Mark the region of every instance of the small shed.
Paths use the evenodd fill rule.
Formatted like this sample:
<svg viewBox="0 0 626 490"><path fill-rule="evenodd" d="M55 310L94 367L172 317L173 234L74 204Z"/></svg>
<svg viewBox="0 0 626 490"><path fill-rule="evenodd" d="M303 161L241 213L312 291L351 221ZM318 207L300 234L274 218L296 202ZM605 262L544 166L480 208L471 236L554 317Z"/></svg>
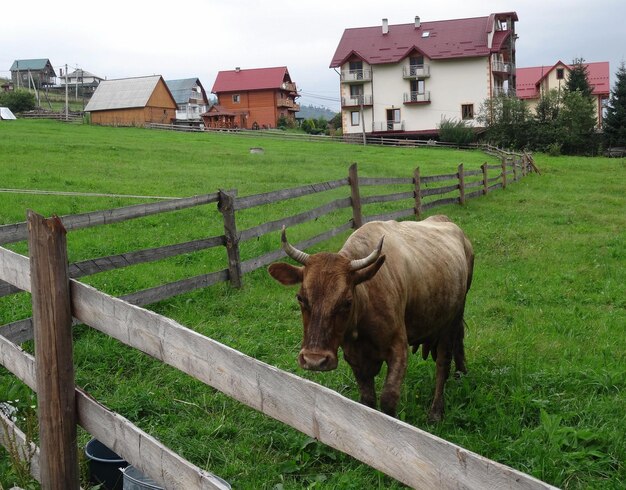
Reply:
<svg viewBox="0 0 626 490"><path fill-rule="evenodd" d="M150 123L170 124L175 120L177 104L161 75L101 81L85 109L85 112L90 112L91 124L121 126L143 126Z"/></svg>
<svg viewBox="0 0 626 490"><path fill-rule="evenodd" d="M206 128L215 129L229 129L237 127L235 120L237 113L226 110L222 106L215 104L205 113L201 115Z"/></svg>
<svg viewBox="0 0 626 490"><path fill-rule="evenodd" d="M0 120L15 120L16 118L14 114L12 112L8 107L0 107Z"/></svg>

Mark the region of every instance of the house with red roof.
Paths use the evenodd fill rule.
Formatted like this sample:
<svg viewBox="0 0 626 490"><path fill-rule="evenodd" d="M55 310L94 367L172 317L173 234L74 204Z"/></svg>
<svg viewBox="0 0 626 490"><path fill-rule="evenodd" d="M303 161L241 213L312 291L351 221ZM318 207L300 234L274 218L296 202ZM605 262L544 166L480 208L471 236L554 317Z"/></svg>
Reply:
<svg viewBox="0 0 626 490"><path fill-rule="evenodd" d="M212 121L231 120L234 127L251 129L262 128L275 128L281 115L290 120L295 121L295 114L300 108L296 101L299 96L296 85L291 79L287 67L280 67L249 69L239 69L218 72L212 91L218 98L218 109L212 110L211 117ZM234 122L232 117L234 113Z"/></svg>
<svg viewBox="0 0 626 490"><path fill-rule="evenodd" d="M527 102L533 112L543 94L546 94L553 89L560 93L565 86L568 75L574 66L566 64L560 61L551 66L542 66L522 68L517 68L516 93L518 98ZM608 103L610 92L610 75L609 62L593 62L584 64L587 69L588 81L592 89L592 94L595 100L597 113L598 126L601 126L604 112Z"/></svg>
<svg viewBox="0 0 626 490"><path fill-rule="evenodd" d="M471 126L477 126L476 118L479 107L485 100L515 87L515 23L518 19L516 12L503 12L483 17L424 22L417 16L413 23L392 25L384 18L381 26L345 29L330 65L340 72L340 93L344 134L356 133L381 134L391 133L431 137L437 134L438 126L443 119L467 121Z"/></svg>

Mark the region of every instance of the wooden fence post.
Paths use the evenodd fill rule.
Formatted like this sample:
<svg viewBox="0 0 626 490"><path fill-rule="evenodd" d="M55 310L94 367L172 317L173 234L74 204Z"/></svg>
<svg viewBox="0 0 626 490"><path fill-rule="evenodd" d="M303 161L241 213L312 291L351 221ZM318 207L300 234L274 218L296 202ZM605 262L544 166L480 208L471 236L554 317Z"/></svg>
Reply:
<svg viewBox="0 0 626 490"><path fill-rule="evenodd" d="M465 205L465 195L464 174L464 166L462 162L458 166L459 194L460 192L459 201L461 205Z"/></svg>
<svg viewBox="0 0 626 490"><path fill-rule="evenodd" d="M40 459L40 478L43 489L78 489L80 485L77 444L75 385L73 359L71 306L65 229L59 217L47 219L29 210L28 215L28 240L31 270L31 283L35 352L35 364L38 404Z"/></svg>
<svg viewBox="0 0 626 490"><path fill-rule="evenodd" d="M518 162L515 158L511 160L512 164L513 172L513 179L515 182L519 179L517 167L518 163Z"/></svg>
<svg viewBox="0 0 626 490"><path fill-rule="evenodd" d="M506 157L502 157L501 161L502 173L502 190L506 189L507 184L506 167L507 169L506 161Z"/></svg>
<svg viewBox="0 0 626 490"><path fill-rule="evenodd" d="M488 181L488 166L487 162L486 162L481 165L481 169L483 173L483 195L486 195L488 192L488 186L489 188Z"/></svg>
<svg viewBox="0 0 626 490"><path fill-rule="evenodd" d="M239 246L239 238L237 233L235 212L234 203L237 192L236 190L224 191L220 189L219 193L218 210L222 213L224 222L225 242L228 258L229 279L232 286L239 289L242 285L242 279L241 264Z"/></svg>
<svg viewBox="0 0 626 490"><path fill-rule="evenodd" d="M419 218L421 211L421 185L420 170L418 166L414 171L414 184L415 188L414 192L415 196L415 212L416 218Z"/></svg>
<svg viewBox="0 0 626 490"><path fill-rule="evenodd" d="M356 230L361 227L363 223L362 210L361 205L359 184L357 164L353 163L349 168L349 181L351 189L351 202L353 217L353 226Z"/></svg>

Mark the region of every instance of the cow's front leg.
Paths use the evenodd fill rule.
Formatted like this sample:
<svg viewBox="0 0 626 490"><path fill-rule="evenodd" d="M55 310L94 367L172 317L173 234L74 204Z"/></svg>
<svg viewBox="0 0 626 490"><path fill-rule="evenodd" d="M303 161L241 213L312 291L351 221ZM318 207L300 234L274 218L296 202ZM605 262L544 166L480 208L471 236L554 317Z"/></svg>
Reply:
<svg viewBox="0 0 626 490"><path fill-rule="evenodd" d="M406 373L408 353L406 343L395 345L391 350L391 354L387 361L388 369L387 374L381 395L381 410L392 417L396 416L401 387Z"/></svg>
<svg viewBox="0 0 626 490"><path fill-rule="evenodd" d="M378 361L373 359L368 359L361 350L344 347L344 357L349 364L354 374L359 389L360 397L360 403L372 408L377 408L377 399L375 389L375 376L379 373L382 366L382 361Z"/></svg>
<svg viewBox="0 0 626 490"><path fill-rule="evenodd" d="M437 349L436 371L435 392L428 418L430 422L438 422L443 419L444 409L444 387L450 373L451 365L452 350L448 342L439 342Z"/></svg>

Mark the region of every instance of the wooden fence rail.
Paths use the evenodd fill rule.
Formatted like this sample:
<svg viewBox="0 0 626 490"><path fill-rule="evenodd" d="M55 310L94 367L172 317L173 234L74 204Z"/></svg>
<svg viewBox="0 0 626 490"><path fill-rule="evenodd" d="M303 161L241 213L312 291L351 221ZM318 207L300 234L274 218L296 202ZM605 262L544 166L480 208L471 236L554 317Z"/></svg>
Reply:
<svg viewBox="0 0 626 490"><path fill-rule="evenodd" d="M264 266L285 256L281 249L243 262L240 256L240 243L277 231L284 225L289 227L311 221L341 209L352 207L352 220L331 230L296 244L300 248L307 248L370 221L408 218L442 205L459 203L464 204L466 200L483 195L496 188L503 187L509 168L522 168L522 173L514 173L517 178L531 168L532 156L520 155L516 160L504 155L500 164L482 164L481 169L465 170L461 164L456 173L420 177L419 167L411 178L359 177L356 164L351 165L347 178L312 184L238 198L236 190L220 191L216 193L60 217L65 229L69 231L145 217L156 214L216 203L224 220L224 234L181 243L85 260L68 265L69 277L76 278L216 247L225 247L228 255L227 268L129 294L123 297L129 302L142 306L228 280L235 287L242 285L242 275ZM237 224L237 212L256 207L330 191L350 186L351 197L340 198L309 210L240 230ZM33 338L32 319L23 319L0 327L0 334L15 342L23 342ZM27 239L27 222L0 226L0 244L17 242ZM410 202L410 206L389 212L367 216L363 215L363 207L375 203ZM411 186L411 190L361 197L360 188L364 186L400 186ZM19 287L0 280L0 297L20 292ZM498 174L488 178L488 170L497 170ZM432 196L443 196L430 202L423 200ZM472 192L464 192L475 187L481 188ZM449 196L457 191L459 196Z"/></svg>
<svg viewBox="0 0 626 490"><path fill-rule="evenodd" d="M72 315L79 321L176 368L235 399L328 445L344 452L415 488L477 488L552 489L550 485L504 465L489 460L396 419L348 399L329 389L254 359L185 327L172 320L101 292L72 278L69 282L69 297ZM226 488L224 484L212 474L189 463L123 417L108 410L80 389L74 387L78 423L90 433L165 488L204 489ZM31 268L48 267L44 258L31 262L25 257L0 247L0 278L26 291L34 292L40 272ZM0 363L34 390L41 390L37 359L0 335ZM56 463L60 469L65 466L64 457L73 450L64 446L55 451ZM79 488L77 483L60 487L51 486L42 468L32 472L33 476L39 475L47 488ZM29 242L42 242L42 227L31 227ZM20 434L15 423L4 417L6 434ZM38 349L58 349L58 344L49 342L36 348L37 356L42 355ZM67 383L68 375L58 371L57 376ZM37 468L41 467L43 458L41 453L37 459ZM37 217L45 227L52 221ZM24 438L13 438L25 444Z"/></svg>

